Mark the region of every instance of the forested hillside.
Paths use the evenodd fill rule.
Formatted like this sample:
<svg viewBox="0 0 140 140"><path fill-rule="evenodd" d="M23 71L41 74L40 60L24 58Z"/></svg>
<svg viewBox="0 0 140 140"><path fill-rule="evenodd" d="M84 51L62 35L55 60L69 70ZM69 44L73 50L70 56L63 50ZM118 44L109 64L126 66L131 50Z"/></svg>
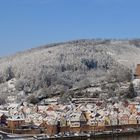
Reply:
<svg viewBox="0 0 140 140"><path fill-rule="evenodd" d="M19 95L20 92L26 96L33 94L38 96L42 96L47 97L56 95L57 93L61 93L66 94L74 89L78 88L82 88L102 82L116 81L117 82L130 81L131 77L131 73L134 68L134 64L139 63L140 57L140 40L104 40L99 39L95 40L79 40L68 42L48 45L29 50L15 54L15 55L3 58L0 59L0 91L1 97L6 96L11 94L15 94ZM9 80L13 79L14 77L15 91L7 91L6 85Z"/></svg>

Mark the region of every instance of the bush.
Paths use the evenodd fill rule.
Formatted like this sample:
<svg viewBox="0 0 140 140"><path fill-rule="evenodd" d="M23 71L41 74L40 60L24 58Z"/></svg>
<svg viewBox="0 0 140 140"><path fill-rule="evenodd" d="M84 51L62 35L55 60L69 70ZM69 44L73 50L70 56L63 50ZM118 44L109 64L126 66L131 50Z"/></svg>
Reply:
<svg viewBox="0 0 140 140"><path fill-rule="evenodd" d="M6 69L5 74L5 81L11 80L11 79L15 77L14 74L12 66L8 66Z"/></svg>
<svg viewBox="0 0 140 140"><path fill-rule="evenodd" d="M90 69L97 69L97 65L99 63L95 60L91 59L92 60L87 59L83 59L81 62L87 66L89 70Z"/></svg>
<svg viewBox="0 0 140 140"><path fill-rule="evenodd" d="M69 103L70 99L69 96L70 98L69 94L62 92L60 93L61 95L59 102L63 104L68 103Z"/></svg>
<svg viewBox="0 0 140 140"><path fill-rule="evenodd" d="M18 80L15 85L16 90L21 91L24 89L25 81L23 80Z"/></svg>
<svg viewBox="0 0 140 140"><path fill-rule="evenodd" d="M127 95L127 98L131 98L131 99L137 96L137 95L134 89L133 83L130 83L129 88Z"/></svg>
<svg viewBox="0 0 140 140"><path fill-rule="evenodd" d="M130 81L131 81L132 75L132 74L131 70L121 65L120 65L113 67L113 69L109 72L111 73L108 73L107 77L108 81L112 80L117 82Z"/></svg>
<svg viewBox="0 0 140 140"><path fill-rule="evenodd" d="M4 95L0 95L0 105L2 105L6 103L6 96Z"/></svg>
<svg viewBox="0 0 140 140"><path fill-rule="evenodd" d="M30 103L35 105L36 104L40 101L39 100L35 95L31 95L27 97L27 101Z"/></svg>

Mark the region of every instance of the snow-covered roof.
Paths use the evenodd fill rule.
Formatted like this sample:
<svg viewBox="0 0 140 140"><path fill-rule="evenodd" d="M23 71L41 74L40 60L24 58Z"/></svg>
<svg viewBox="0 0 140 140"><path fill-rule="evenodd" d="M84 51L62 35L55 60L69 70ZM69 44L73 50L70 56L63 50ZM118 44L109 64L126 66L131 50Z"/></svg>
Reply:
<svg viewBox="0 0 140 140"><path fill-rule="evenodd" d="M82 113L83 112L73 112L70 116L70 121L80 121L80 117Z"/></svg>

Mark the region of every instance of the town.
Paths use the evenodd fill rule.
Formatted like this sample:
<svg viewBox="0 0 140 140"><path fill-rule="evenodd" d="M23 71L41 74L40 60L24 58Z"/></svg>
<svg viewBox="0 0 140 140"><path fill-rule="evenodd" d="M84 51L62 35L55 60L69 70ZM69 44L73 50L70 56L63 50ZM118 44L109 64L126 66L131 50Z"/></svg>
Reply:
<svg viewBox="0 0 140 140"><path fill-rule="evenodd" d="M61 134L62 136L67 135L73 134L77 135L81 133L86 133L86 134L109 131L115 130L119 131L132 129L134 128L139 130L140 124L140 97L138 96L132 101L120 101L106 100L104 99L100 100L97 98L72 98L70 102L63 104L58 102L60 97L56 97L44 99L43 101L38 104L30 104L26 102L18 103L10 102L10 103L0 107L0 129L2 132L6 132L10 134L18 134L35 135L44 134L49 137L55 136ZM133 81L135 87L137 87L139 80L140 72L139 74L140 65L137 65L136 73L136 77Z"/></svg>

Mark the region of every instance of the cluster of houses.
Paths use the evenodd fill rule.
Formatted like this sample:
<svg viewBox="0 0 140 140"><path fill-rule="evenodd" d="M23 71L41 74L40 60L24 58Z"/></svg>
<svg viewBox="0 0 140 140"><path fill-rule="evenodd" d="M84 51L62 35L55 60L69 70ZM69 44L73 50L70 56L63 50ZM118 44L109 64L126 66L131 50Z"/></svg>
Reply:
<svg viewBox="0 0 140 140"><path fill-rule="evenodd" d="M13 130L28 129L32 126L36 127L38 129L40 128L46 132L44 133L51 134L59 132L68 132L75 131L73 132L88 131L93 131L96 129L100 128L105 129L105 126L129 125L139 125L140 123L140 106L139 102L121 102L115 103L109 102L105 104L103 101L97 101L93 103L78 104L72 103L66 104L64 105L57 102L58 98L53 98L51 103L51 99L49 99L49 104L47 105L40 104L37 105L29 104L25 102L21 104L14 104L14 103L7 106L7 110L0 110L0 118L1 128L5 128L10 130L13 131ZM42 133L40 132L38 131L38 133Z"/></svg>
<svg viewBox="0 0 140 140"><path fill-rule="evenodd" d="M94 98L89 98L79 99L81 98L72 99L72 101L66 104L61 104L57 101L59 101L59 97L53 97L55 98L44 99L44 103L35 105L25 102L19 103L11 103L4 106L0 106L0 130L16 133L45 133L51 135L58 133L72 132L93 131L101 131L105 130L109 126L113 127L120 126L140 126L140 100L139 96L135 102L125 101L124 102L120 101L113 102L111 100L107 102L105 100L101 100ZM16 81L12 81L12 84L10 81L8 86L13 90L14 89L13 84ZM138 64L139 68L137 71L137 78L140 74L139 72L140 66ZM139 85L139 81L135 80L135 85Z"/></svg>

